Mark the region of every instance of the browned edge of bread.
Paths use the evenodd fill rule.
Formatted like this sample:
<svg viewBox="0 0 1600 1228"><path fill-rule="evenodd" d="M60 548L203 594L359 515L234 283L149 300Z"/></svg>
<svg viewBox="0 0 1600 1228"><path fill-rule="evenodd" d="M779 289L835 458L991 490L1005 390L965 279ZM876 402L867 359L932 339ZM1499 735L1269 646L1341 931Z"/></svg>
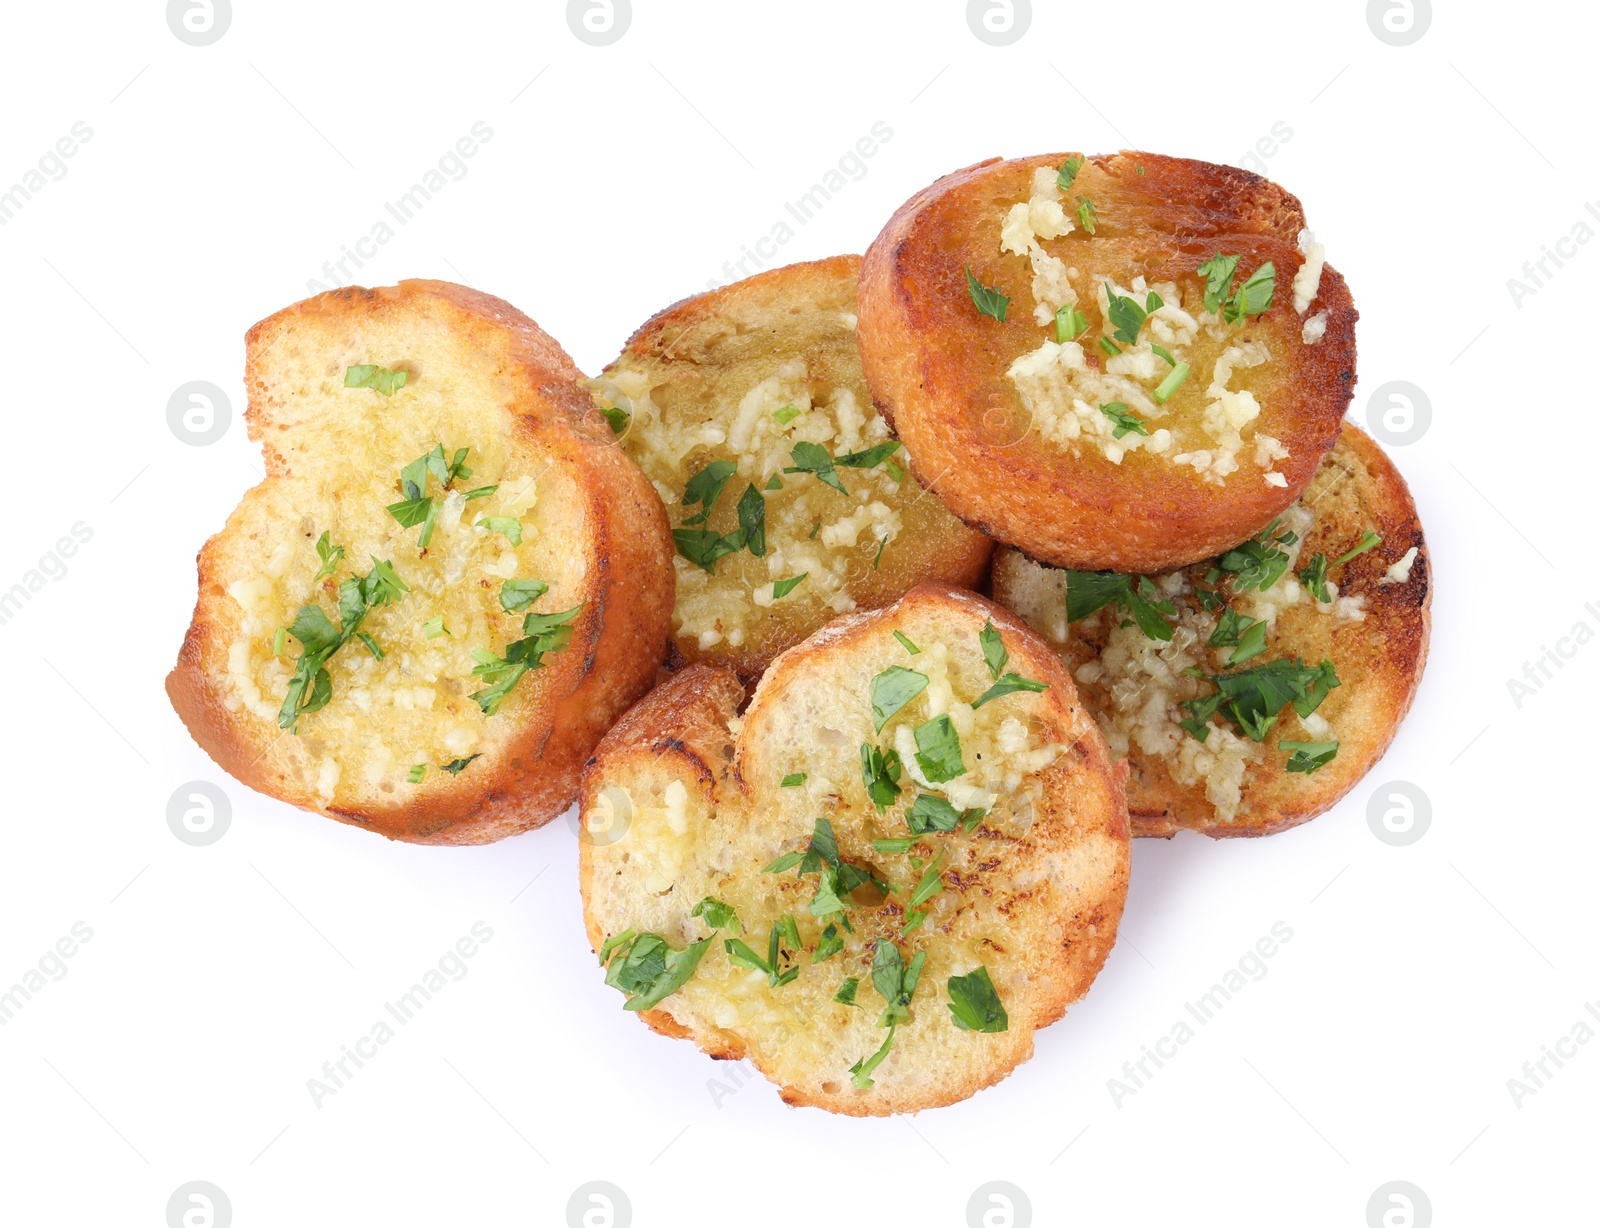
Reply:
<svg viewBox="0 0 1600 1228"><path fill-rule="evenodd" d="M624 347L623 356L645 363L681 362L698 369L709 361L691 340L729 318L737 319L739 335L758 331L754 319L780 300L848 303L853 310L862 258L852 253L768 269L726 286L686 297L658 311L636 329ZM900 598L915 582L944 581L965 588L978 588L985 582L995 542L953 517L944 517L945 525L935 538L905 543L919 548L911 564L893 549L881 561L881 567L853 566L849 582L862 610L881 608ZM758 634L753 642L736 649L723 642L710 650L700 650L691 632L672 637L665 668L672 672L694 663L732 667L746 685L753 685L778 655L823 625L833 614L824 609L815 621L782 635ZM939 502L936 496L925 490L923 497Z"/></svg>
<svg viewBox="0 0 1600 1228"><path fill-rule="evenodd" d="M1326 812L1365 778L1390 745L1411 706L1425 668L1431 627L1432 563L1417 510L1402 476L1382 449L1360 429L1348 423L1312 489L1328 497L1343 493L1358 506L1350 523L1316 526L1306 546L1343 551L1371 527L1383 537L1379 548L1359 555L1337 571L1340 596L1365 595L1368 614L1363 622L1338 626L1330 633L1331 645L1298 643L1293 635L1275 636L1262 660L1299 654L1312 664L1323 655L1331 656L1339 670L1342 686L1332 694L1342 700L1359 696L1359 712L1349 713L1355 724L1335 726L1341 743L1337 758L1311 775L1286 773L1274 748L1282 727L1271 734L1266 756L1248 768L1241 801L1247 808L1232 822L1219 822L1202 782L1187 787L1174 781L1159 756L1134 751L1127 789L1134 836L1169 838L1186 829L1217 838L1265 836L1286 830ZM1418 552L1404 583L1379 583L1390 563L1414 546ZM1009 576L1020 553L1003 550L996 557L997 596L1009 593ZM1300 564L1308 562L1311 554L1302 551Z"/></svg>
<svg viewBox="0 0 1600 1228"><path fill-rule="evenodd" d="M664 651L673 586L670 536L658 497L616 444L607 423L576 385L580 373L562 347L533 321L500 299L453 283L407 279L394 288L340 288L293 305L253 326L246 336L247 426L251 439L262 444L268 484L290 472L286 459L274 444L266 418L270 386L257 356L265 338L319 313L358 312L377 314L406 299L431 298L480 346L497 351L516 397L507 406L519 429L584 476L585 515L598 535L591 587L567 650L552 655L547 664L558 700L536 714L512 745L481 770L457 777L457 788L428 800L361 812L324 805L311 795L292 792L270 766L272 743L289 733L273 729L264 742L239 714L229 711L218 669L228 653L205 614L209 601L227 600L213 561L221 533L200 550L197 610L165 688L174 707L200 746L226 771L253 789L393 839L426 844L483 844L543 825L573 802L584 760L616 717L650 687Z"/></svg>
<svg viewBox="0 0 1600 1228"><path fill-rule="evenodd" d="M1041 696L1069 751L1041 774L1059 790L1087 788L1086 796L1061 792L1029 831L1053 831L1062 851L1083 834L1072 822L1093 826L1118 847L1117 863L1098 897L1071 914L1059 913L1036 923L1053 929L1055 942L1024 943L1029 983L1040 987L1037 999L1006 1002L1012 1024L1005 1061L993 1068L941 1070L931 1086L896 1095L884 1090L882 1081L870 1092L791 1085L766 1069L786 1103L855 1116L911 1112L961 1101L1003 1078L1033 1053L1033 1032L1057 1020L1087 991L1114 944L1127 886L1130 835L1125 808L1126 764L1113 764L1097 726L1081 702L1059 656L1021 618L975 594L932 582L916 586L896 606L844 615L773 662L744 709L741 733L728 730L745 691L733 670L691 664L636 705L600 743L585 772L580 805L587 815L610 771L625 770L628 761L658 763L695 793L712 813L731 805L750 818L760 813L765 786L746 774L751 749L743 736L767 705L780 705L788 693L808 687L811 675L835 650L849 651L909 606L956 606L975 633L989 617L1012 652L1008 668L1050 685ZM646 1025L666 1036L691 1040L714 1059L761 1061L734 1030L719 1027L693 1028L661 1007L639 1013ZM579 871L588 939L597 953L609 935L604 922L591 908L591 881L611 857L588 839L580 840ZM982 866L974 871L970 889L988 897L991 889ZM857 927L871 924L861 913L855 913Z"/></svg>
<svg viewBox="0 0 1600 1228"><path fill-rule="evenodd" d="M1151 251L1138 266L1152 281L1186 277L1219 250L1242 253L1241 271L1272 258L1279 273L1273 310L1250 327L1293 328L1296 430L1282 435L1291 456L1277 465L1286 487L1231 484L1226 494L1184 469L1139 467L1144 454L1135 453L1120 465L1070 465L1055 446L1037 438L1016 391L1002 375L1008 362L1046 338L1019 300L1003 324L978 314L970 302L962 267L1018 258L999 256L997 215L991 252L974 250L962 228L976 228L975 209L990 207L999 181L1065 160L1065 154L989 160L954 172L921 190L900 207L866 252L861 279L859 335L864 371L876 403L909 446L916 476L971 526L1050 565L1146 574L1185 566L1226 550L1299 496L1336 440L1355 380L1355 308L1342 275L1325 264L1318 293L1302 318L1289 305L1290 283L1304 259L1295 245L1306 220L1298 199L1274 183L1243 169L1128 150L1086 159L1087 165L1127 185L1163 195L1138 202L1138 219L1149 224ZM1326 311L1328 326L1320 343L1302 346L1298 336L1304 318ZM1004 275L1025 288L1029 279L1016 270Z"/></svg>

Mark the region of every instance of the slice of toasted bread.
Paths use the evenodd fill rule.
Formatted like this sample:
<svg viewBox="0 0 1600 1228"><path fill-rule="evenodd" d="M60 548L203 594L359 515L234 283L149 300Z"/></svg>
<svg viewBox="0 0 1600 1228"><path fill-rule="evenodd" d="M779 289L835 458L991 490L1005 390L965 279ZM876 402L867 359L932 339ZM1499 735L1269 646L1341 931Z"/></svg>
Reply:
<svg viewBox="0 0 1600 1228"><path fill-rule="evenodd" d="M858 256L842 256L770 271L670 307L639 328L618 360L590 385L598 403L611 415L629 454L650 477L666 504L678 537L674 665L699 662L731 666L749 683L778 655L840 613L890 604L918 581L936 579L971 587L986 569L993 543L963 525L905 473L906 458L867 395L855 339ZM727 475L707 518L691 481L714 465ZM800 460L820 457L872 463L794 473ZM760 507L765 531L740 538L741 513ZM803 575L793 589L774 588Z"/></svg>
<svg viewBox="0 0 1600 1228"><path fill-rule="evenodd" d="M1229 571L1206 563L1155 580L1155 599L1171 601L1177 616L1160 619L1174 628L1170 643L1148 637L1122 606L1108 605L1069 626L1066 607L1067 575L1006 548L997 555L994 572L995 599L1020 614L1061 652L1114 751L1131 765L1128 794L1135 835L1165 837L1185 828L1216 836L1270 835L1327 811L1367 773L1389 744L1412 701L1425 664L1430 627L1431 563L1414 503L1398 471L1373 441L1354 426L1348 426L1299 503L1287 510L1261 548L1285 553L1290 561L1277 582L1239 597ZM1183 673L1190 668L1215 676L1297 658L1312 668L1331 660L1340 684L1305 718L1286 705L1261 742L1220 713L1210 718L1204 743L1178 725L1201 715L1180 705L1215 693L1215 684ZM1203 608L1200 589L1220 588L1232 611L1268 622L1263 652L1228 668L1237 646L1209 647L1224 612ZM1310 772L1285 770L1293 757L1282 741L1339 743L1334 759ZM1328 602L1318 602L1298 574L1314 567L1317 555L1328 561ZM1342 564L1333 562L1360 545L1369 531L1381 542ZM1218 639L1246 641L1237 626ZM1290 531L1299 539L1289 544L1275 540ZM1249 560L1223 557L1232 566Z"/></svg>
<svg viewBox="0 0 1600 1228"><path fill-rule="evenodd" d="M888 609L844 616L774 661L739 718L743 689L731 670L695 665L653 692L609 733L584 774L580 876L588 935L616 985L651 1028L694 1041L715 1058L748 1058L794 1103L857 1116L912 1111L957 1101L998 1080L1031 1054L1033 1031L1054 1021L1088 989L1116 937L1130 860L1122 777L1055 652L1018 619L972 593L924 583ZM1003 648L1003 674L1045 684L973 705L990 687ZM920 974L887 1048L886 996L900 994L913 965ZM917 756L948 723L959 744L919 765ZM883 751L875 770L882 810L868 796L862 758ZM951 994L976 1010L958 1027Z"/></svg>
<svg viewBox="0 0 1600 1228"><path fill-rule="evenodd" d="M1279 513L1303 492L1337 436L1355 378L1354 310L1344 279L1323 263L1298 201L1273 183L1235 168L1141 153L1084 158L1060 154L985 163L948 175L904 204L867 251L861 277L859 338L867 384L912 455L915 474L967 523L1047 563L1141 573L1170 569L1219 553ZM1218 295L1206 310L1207 264L1216 256L1238 258L1232 274L1216 269ZM1270 263L1276 276L1269 306L1258 274ZM993 290L1010 298L1003 314Z"/></svg>
<svg viewBox="0 0 1600 1228"><path fill-rule="evenodd" d="M579 373L556 342L505 302L446 282L408 281L390 289L340 289L294 305L251 328L247 340L248 429L264 448L267 473L199 554L199 600L167 693L196 740L231 774L266 794L397 839L428 843L483 843L540 825L571 803L583 762L614 719L649 686L663 656L672 594L671 539L659 502L576 383ZM571 614L523 629L528 613Z"/></svg>

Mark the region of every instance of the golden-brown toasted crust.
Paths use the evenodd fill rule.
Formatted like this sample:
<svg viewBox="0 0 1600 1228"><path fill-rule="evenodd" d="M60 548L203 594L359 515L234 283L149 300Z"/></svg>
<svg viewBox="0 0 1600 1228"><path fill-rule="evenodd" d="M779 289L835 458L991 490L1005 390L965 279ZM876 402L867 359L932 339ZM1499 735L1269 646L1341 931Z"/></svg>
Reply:
<svg viewBox="0 0 1600 1228"><path fill-rule="evenodd" d="M1128 870L1123 768L1114 765L1057 654L1017 617L970 592L924 583L886 610L844 616L773 662L731 733L743 689L733 671L692 665L639 703L602 742L586 770L579 804L585 817L611 815L601 798L621 783L634 791L632 836L642 839L638 795L673 780L690 789L688 831L697 848L665 894L634 884L655 845L585 838L579 852L587 935L595 950L626 925L697 937L701 922L687 917L703 888L703 860L712 859L718 895L730 900L751 880L780 895L779 909L805 916L810 883L758 872L766 853L747 866L744 839L764 835L777 849L792 842L780 813L796 791L775 786L797 750L783 732L798 718L815 738L836 718L825 693L839 684L866 693L861 661L892 628L919 629L931 645L934 625L972 640L991 618L1011 656L1006 667L1050 687L1015 709L1036 721L1042 742L1064 748L1040 774L1043 798L1021 836L984 822L969 839L959 831L937 839L951 853L933 915L906 948L931 947L929 970L939 965L939 944L977 941L965 928L992 911L1000 929L984 930L988 964L997 984L1008 986L1009 1030L973 1041L951 1026L939 999L941 978L926 975L894 1054L916 1067L883 1066L872 1089L856 1089L830 1067L779 1070L802 1041L772 1049L733 1026L718 1026L677 993L640 1017L663 1035L692 1039L713 1058L748 1058L776 1084L784 1101L855 1116L907 1112L957 1102L1003 1077L1032 1053L1032 1032L1056 1020L1087 990L1115 940ZM845 973L861 976L861 1002L870 996L872 943L898 933L904 906L887 899L851 910L854 928L843 954L821 967L802 961L801 982L773 992L829 992ZM819 805L830 814L842 856L864 865L874 857L854 804L837 796ZM822 1037L872 1019L822 999L811 1025ZM809 802L795 797L797 829L811 830ZM718 937L697 976L722 959ZM862 792L859 782L838 782L841 796ZM760 937L751 917L740 908L750 937ZM828 977L823 990L808 989L808 978ZM738 846L730 862L718 855L724 845Z"/></svg>
<svg viewBox="0 0 1600 1228"><path fill-rule="evenodd" d="M328 314L378 315L407 307L432 312L440 329L457 330L477 349L494 355L504 384L504 410L516 438L537 441L539 452L581 492L589 558L582 609L568 649L547 656L543 682L552 701L526 714L515 738L443 787L385 805L349 808L328 804L274 762L274 748L289 735L239 707L226 691L229 645L239 621L236 606L227 594L233 535L240 531L244 504L199 555L199 594L195 613L167 687L172 703L198 743L229 773L261 792L398 840L437 844L485 843L540 826L571 804L585 759L617 715L649 687L662 656L672 598L671 541L659 499L614 441L604 420L574 384L581 375L557 342L509 304L483 293L441 281L410 280L385 289L344 288L296 304L252 327L247 337L248 429L263 446L268 476L258 492L292 473L295 459L284 428L293 406L261 364L266 343ZM357 474L351 484L379 486L391 477Z"/></svg>
<svg viewBox="0 0 1600 1228"><path fill-rule="evenodd" d="M1302 566L1319 551L1332 561L1353 547L1367 530L1380 534L1382 544L1329 571L1341 597L1365 598L1365 619L1353 622L1335 620L1303 603L1281 610L1264 659L1297 656L1313 664L1325 658L1333 661L1341 682L1317 711L1331 723L1340 745L1334 760L1310 775L1283 771L1288 755L1277 746L1279 738L1306 738L1286 716L1269 735L1261 758L1247 766L1238 813L1231 822L1219 822L1203 781L1186 786L1175 781L1162 757L1131 750L1128 795L1134 835L1170 837L1182 829L1217 837L1261 836L1289 829L1330 809L1364 777L1387 749L1412 703L1425 666L1431 623L1431 559L1413 500L1399 471L1371 438L1349 424L1304 498L1317 520L1299 553ZM994 565L997 600L1010 601L1018 590L1023 561L1015 551L1001 550ZM1384 582L1387 568L1414 547L1418 551L1403 583ZM1098 654L1099 648L1075 641L1063 649L1072 669ZM1093 687L1082 693L1094 704Z"/></svg>
<svg viewBox="0 0 1600 1228"><path fill-rule="evenodd" d="M727 428L745 391L789 359L806 364L806 382L820 395L833 388L848 388L864 410L870 401L849 327L838 321L855 311L861 257L843 255L769 270L724 287L682 300L650 317L630 338L621 357L608 367L597 388L624 366L651 375L658 414L669 404L676 421L697 405L708 420ZM994 543L927 499L925 507L935 513L908 512L906 531L875 559L875 540L864 535L848 560L845 588L857 609L877 609L894 602L916 583L931 579L971 588L985 576ZM737 643L725 637L703 648L699 636L708 628L687 622L677 629L667 664L670 670L695 662L733 667L751 685L777 656L821 626L837 612L821 599L814 580L763 611ZM709 524L719 533L737 529L733 506L746 479L736 476ZM631 420L623 444L653 478L661 475L642 433ZM692 471L725 456L726 449L698 448L685 460ZM746 560L737 554L717 563L718 583L747 583L727 575ZM704 388L719 388L725 399L707 408L696 397ZM829 496L822 513L851 509L844 495ZM861 470L841 470L847 487L868 479ZM668 513L675 525L693 510L672 506ZM769 552L780 548L769 511ZM785 484L814 483L813 477L781 478ZM768 492L769 507L788 496ZM680 614L688 597L680 580ZM917 502L911 485L906 485L908 504ZM681 488L681 476L668 483Z"/></svg>
<svg viewBox="0 0 1600 1228"><path fill-rule="evenodd" d="M1240 255L1239 276L1271 259L1278 273L1272 309L1247 321L1237 337L1266 341L1275 360L1250 375L1263 410L1255 429L1280 441L1290 456L1275 463L1287 486L1267 485L1259 469L1245 463L1221 485L1147 451L1130 452L1118 466L1089 449L1079 457L1040 437L1006 370L1048 336L1032 318L1029 261L1000 251L1000 227L1008 206L1028 199L1032 169L1061 164L1064 154L982 163L948 175L903 204L866 253L861 280L859 339L865 373L877 403L910 449L918 477L968 524L1053 566L1145 573L1173 569L1216 554L1267 521L1300 495L1336 438L1355 380L1354 307L1342 276L1325 266L1318 294L1303 317L1292 309L1290 282L1305 258L1295 246L1305 220L1299 202L1278 186L1238 168L1132 152L1087 159L1073 188L1098 206L1097 233L1077 231L1044 246L1087 275L1194 283L1196 268L1220 251ZM968 296L967 266L983 285L997 287L1013 299L1004 324L979 314ZM1316 345L1301 341L1303 322L1326 311L1326 333ZM1190 375L1191 389L1205 389L1206 372Z"/></svg>

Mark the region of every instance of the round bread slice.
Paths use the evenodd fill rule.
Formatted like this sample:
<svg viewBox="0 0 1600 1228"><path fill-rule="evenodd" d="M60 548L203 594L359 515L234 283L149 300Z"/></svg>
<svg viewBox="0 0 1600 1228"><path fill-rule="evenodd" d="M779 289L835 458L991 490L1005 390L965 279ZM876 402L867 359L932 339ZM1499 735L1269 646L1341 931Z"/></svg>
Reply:
<svg viewBox="0 0 1600 1228"><path fill-rule="evenodd" d="M623 1002L660 1033L692 1039L713 1057L751 1060L794 1103L856 1116L908 1112L958 1101L1002 1078L1032 1053L1033 1035L1087 991L1114 941L1126 890L1130 854L1122 778L1056 653L1018 619L972 593L924 583L886 610L845 615L774 662L740 718L743 689L732 670L694 665L650 694L606 737L584 775L579 873L588 934Z"/></svg>
<svg viewBox="0 0 1600 1228"><path fill-rule="evenodd" d="M585 759L614 720L649 687L663 655L672 595L671 539L659 501L576 382L581 376L557 342L501 300L447 283L409 280L389 289L339 289L294 305L251 328L247 338L248 429L264 450L267 479L250 491L199 555L199 596L167 693L196 740L225 770L263 793L394 838L423 843L481 843L539 826L571 804Z"/></svg>
<svg viewBox="0 0 1600 1228"><path fill-rule="evenodd" d="M861 276L859 341L868 385L913 458L914 472L964 521L1044 562L1065 567L1143 572L1171 569L1217 554L1280 513L1302 493L1336 439L1355 379L1354 307L1343 279L1325 263L1297 200L1274 184L1237 168L1129 151L1092 158L1060 154L980 164L943 178L904 204L867 251Z"/></svg>
<svg viewBox="0 0 1600 1228"><path fill-rule="evenodd" d="M1373 441L1354 426L1348 426L1302 498L1262 533L1212 562L1130 584L1144 602L1124 596L1069 624L1068 591L1081 609L1120 584L1118 577L1071 575L1005 548L995 557L994 598L1022 616L1061 652L1116 756L1130 764L1128 795L1135 836L1169 836L1184 828L1219 837L1264 835L1292 827L1329 809L1369 771L1388 746L1412 702L1426 659L1430 625L1431 563L1415 507L1401 475ZM1207 713L1219 676L1242 698L1239 707ZM1323 681L1311 678L1329 663L1338 681L1313 708ZM1141 622L1171 636L1151 639Z"/></svg>
<svg viewBox="0 0 1600 1228"><path fill-rule="evenodd" d="M646 471L668 508L677 541L673 666L697 662L730 666L752 683L773 658L842 612L886 606L923 579L971 587L983 576L993 544L961 523L906 472L907 456L870 403L855 338L858 256L843 256L772 270L673 306L650 319L591 388L632 458Z"/></svg>

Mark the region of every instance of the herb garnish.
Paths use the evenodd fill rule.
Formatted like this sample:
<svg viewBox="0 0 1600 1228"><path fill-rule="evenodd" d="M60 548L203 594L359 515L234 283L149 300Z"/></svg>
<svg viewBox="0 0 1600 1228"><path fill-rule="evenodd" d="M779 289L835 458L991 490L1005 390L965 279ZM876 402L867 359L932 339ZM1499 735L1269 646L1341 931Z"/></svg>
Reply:
<svg viewBox="0 0 1600 1228"><path fill-rule="evenodd" d="M1055 329L1055 339L1058 344L1064 344L1077 338L1088 328L1088 319L1075 305L1066 305L1057 310L1054 317Z"/></svg>
<svg viewBox="0 0 1600 1228"><path fill-rule="evenodd" d="M1135 433L1141 436L1148 436L1149 432L1143 420L1133 414L1125 403L1117 401L1100 406L1101 412L1114 423L1113 438L1119 440L1130 433Z"/></svg>
<svg viewBox="0 0 1600 1228"><path fill-rule="evenodd" d="M344 378L344 388L371 388L388 398L408 384L408 372L389 369L374 365L361 364L348 366Z"/></svg>
<svg viewBox="0 0 1600 1228"><path fill-rule="evenodd" d="M1367 530L1351 550L1331 562L1330 566L1338 566L1374 548L1380 544L1382 539L1375 531Z"/></svg>
<svg viewBox="0 0 1600 1228"><path fill-rule="evenodd" d="M920 835L935 832L943 833L953 831L960 821L962 816L949 801L936 795L920 792L915 802L906 812L905 817L910 830ZM907 847L913 842L907 841Z"/></svg>
<svg viewBox="0 0 1600 1228"><path fill-rule="evenodd" d="M1275 267L1270 261L1258 268L1234 293L1223 306L1223 318L1229 323L1237 323L1249 315L1259 315L1270 307L1275 287Z"/></svg>
<svg viewBox="0 0 1600 1228"><path fill-rule="evenodd" d="M324 531L319 538L315 547L322 564L310 580L314 586L323 579L331 576L345 555L344 547L331 544L329 531Z"/></svg>
<svg viewBox="0 0 1600 1228"><path fill-rule="evenodd" d="M1008 1016L998 996L986 967L982 965L964 976L951 976L946 983L951 1000L948 1004L954 1024L962 1030L990 1033L1005 1032L1009 1025Z"/></svg>
<svg viewBox="0 0 1600 1228"><path fill-rule="evenodd" d="M797 926L793 915L786 915L775 922L769 931L766 959L760 956L739 938L724 939L724 948L731 963L765 973L770 988L778 988L790 983L798 977L800 969L797 960L797 954L800 948ZM786 961L790 964L786 969L782 966ZM788 939L787 946L782 942Z"/></svg>
<svg viewBox="0 0 1600 1228"><path fill-rule="evenodd" d="M876 731L881 732L885 724L907 704L928 686L929 679L925 674L896 665L892 666L873 677L869 685L869 694Z"/></svg>
<svg viewBox="0 0 1600 1228"><path fill-rule="evenodd" d="M507 613L520 613L548 591L548 584L538 579L510 579L503 582L499 595L500 606Z"/></svg>
<svg viewBox="0 0 1600 1228"><path fill-rule="evenodd" d="M926 779L935 784L952 780L964 774L966 770L962 759L959 737L949 716L942 714L912 730L917 745L916 760Z"/></svg>
<svg viewBox="0 0 1600 1228"><path fill-rule="evenodd" d="M765 522L765 498L754 484L749 484L736 507L740 525L739 533L745 549L755 557L764 557L766 553Z"/></svg>
<svg viewBox="0 0 1600 1228"><path fill-rule="evenodd" d="M702 917L707 925L714 930L723 929L735 934L740 932L741 926L733 907L713 897L707 896L697 903L691 911L691 917Z"/></svg>
<svg viewBox="0 0 1600 1228"><path fill-rule="evenodd" d="M389 604L408 590L388 562L372 558L373 568L366 576L347 578L338 588L339 626L335 626L316 603L301 606L288 633L303 646L278 716L278 726L296 733L299 716L320 711L331 700L331 678L325 666L328 660L359 631L360 624L374 606Z"/></svg>
<svg viewBox="0 0 1600 1228"><path fill-rule="evenodd" d="M1010 298L999 291L998 287L990 288L982 285L967 265L966 274L970 298L980 314L991 317L1000 322L1005 321Z"/></svg>
<svg viewBox="0 0 1600 1228"><path fill-rule="evenodd" d="M1108 318L1113 330L1112 336L1127 345L1137 345L1139 333L1149 312L1134 299L1117 294L1110 282L1106 282L1105 287L1108 298ZM1152 292L1148 300L1160 304L1160 298Z"/></svg>
<svg viewBox="0 0 1600 1228"><path fill-rule="evenodd" d="M848 493L835 471L833 458L819 444L803 441L794 445L790 455L795 464L784 469L784 473L811 473L827 485L844 494Z"/></svg>
<svg viewBox="0 0 1600 1228"><path fill-rule="evenodd" d="M1128 613L1148 638L1169 642L1173 637L1173 626L1165 620L1177 614L1172 602L1163 598L1160 591L1148 577L1136 577L1110 571L1082 572L1068 569L1066 591L1067 615L1069 622L1079 621L1112 602Z"/></svg>
<svg viewBox="0 0 1600 1228"><path fill-rule="evenodd" d="M1326 659L1313 668L1297 657L1280 659L1226 674L1206 676L1217 689L1212 695L1184 701L1182 705L1192 716L1177 723L1199 741L1207 741L1210 717L1220 711L1246 736L1261 743L1285 706L1291 704L1302 719L1312 714L1331 690L1340 684L1333 662Z"/></svg>
<svg viewBox="0 0 1600 1228"><path fill-rule="evenodd" d="M656 933L639 934L629 930L606 941L601 952L601 963L607 966L605 983L630 995L624 1003L624 1010L637 1011L651 1008L682 986L693 974L711 940L707 938L678 951Z"/></svg>
<svg viewBox="0 0 1600 1228"><path fill-rule="evenodd" d="M425 492L430 474L444 490L448 490L456 479L470 477L473 471L464 464L470 448L457 449L452 459L447 461L442 443L401 470L400 483L403 499L386 507L389 513L403 527L423 526L418 539L419 548L426 549L430 541L440 505Z"/></svg>
<svg viewBox="0 0 1600 1228"><path fill-rule="evenodd" d="M880 812L884 810L895 801L900 791L899 781L904 770L897 750L882 751L868 743L863 743L861 749L862 780L869 797Z"/></svg>
<svg viewBox="0 0 1600 1228"><path fill-rule="evenodd" d="M572 622L582 609L581 604L568 610L552 614L528 613L523 622L523 638L508 643L502 657L481 649L474 649L472 655L478 663L471 673L490 685L470 695L487 717L495 715L504 699L527 672L543 667L543 655L567 648L573 633Z"/></svg>
<svg viewBox="0 0 1600 1228"><path fill-rule="evenodd" d="M1155 389L1153 395L1158 404L1165 404L1185 381L1190 372L1190 365L1186 362L1177 362L1174 367Z"/></svg>
<svg viewBox="0 0 1600 1228"><path fill-rule="evenodd" d="M1049 688L1049 684L1026 679L1014 672L1008 672L998 679L983 693L972 702L971 707L975 710L994 700L1009 694L1020 692L1041 692Z"/></svg>
<svg viewBox="0 0 1600 1228"><path fill-rule="evenodd" d="M1224 256L1219 253L1197 267L1196 273L1206 278L1203 300L1204 310L1213 313L1218 313L1227 294L1240 258L1238 255Z"/></svg>
<svg viewBox="0 0 1600 1228"><path fill-rule="evenodd" d="M979 634L980 647L987 667L991 674L991 679L998 679L1009 658L1008 652L999 633L995 628L990 618L986 618L985 623Z"/></svg>
<svg viewBox="0 0 1600 1228"><path fill-rule="evenodd" d="M1335 758L1339 747L1339 741L1310 742L1279 739L1278 749L1292 752L1284 770L1293 773L1312 774Z"/></svg>
<svg viewBox="0 0 1600 1228"><path fill-rule="evenodd" d="M687 508L695 504L702 504L699 514L686 517L681 523L686 526L706 523L722 492L737 470L736 462L728 460L721 460L712 462L688 480L682 502L683 507Z"/></svg>

